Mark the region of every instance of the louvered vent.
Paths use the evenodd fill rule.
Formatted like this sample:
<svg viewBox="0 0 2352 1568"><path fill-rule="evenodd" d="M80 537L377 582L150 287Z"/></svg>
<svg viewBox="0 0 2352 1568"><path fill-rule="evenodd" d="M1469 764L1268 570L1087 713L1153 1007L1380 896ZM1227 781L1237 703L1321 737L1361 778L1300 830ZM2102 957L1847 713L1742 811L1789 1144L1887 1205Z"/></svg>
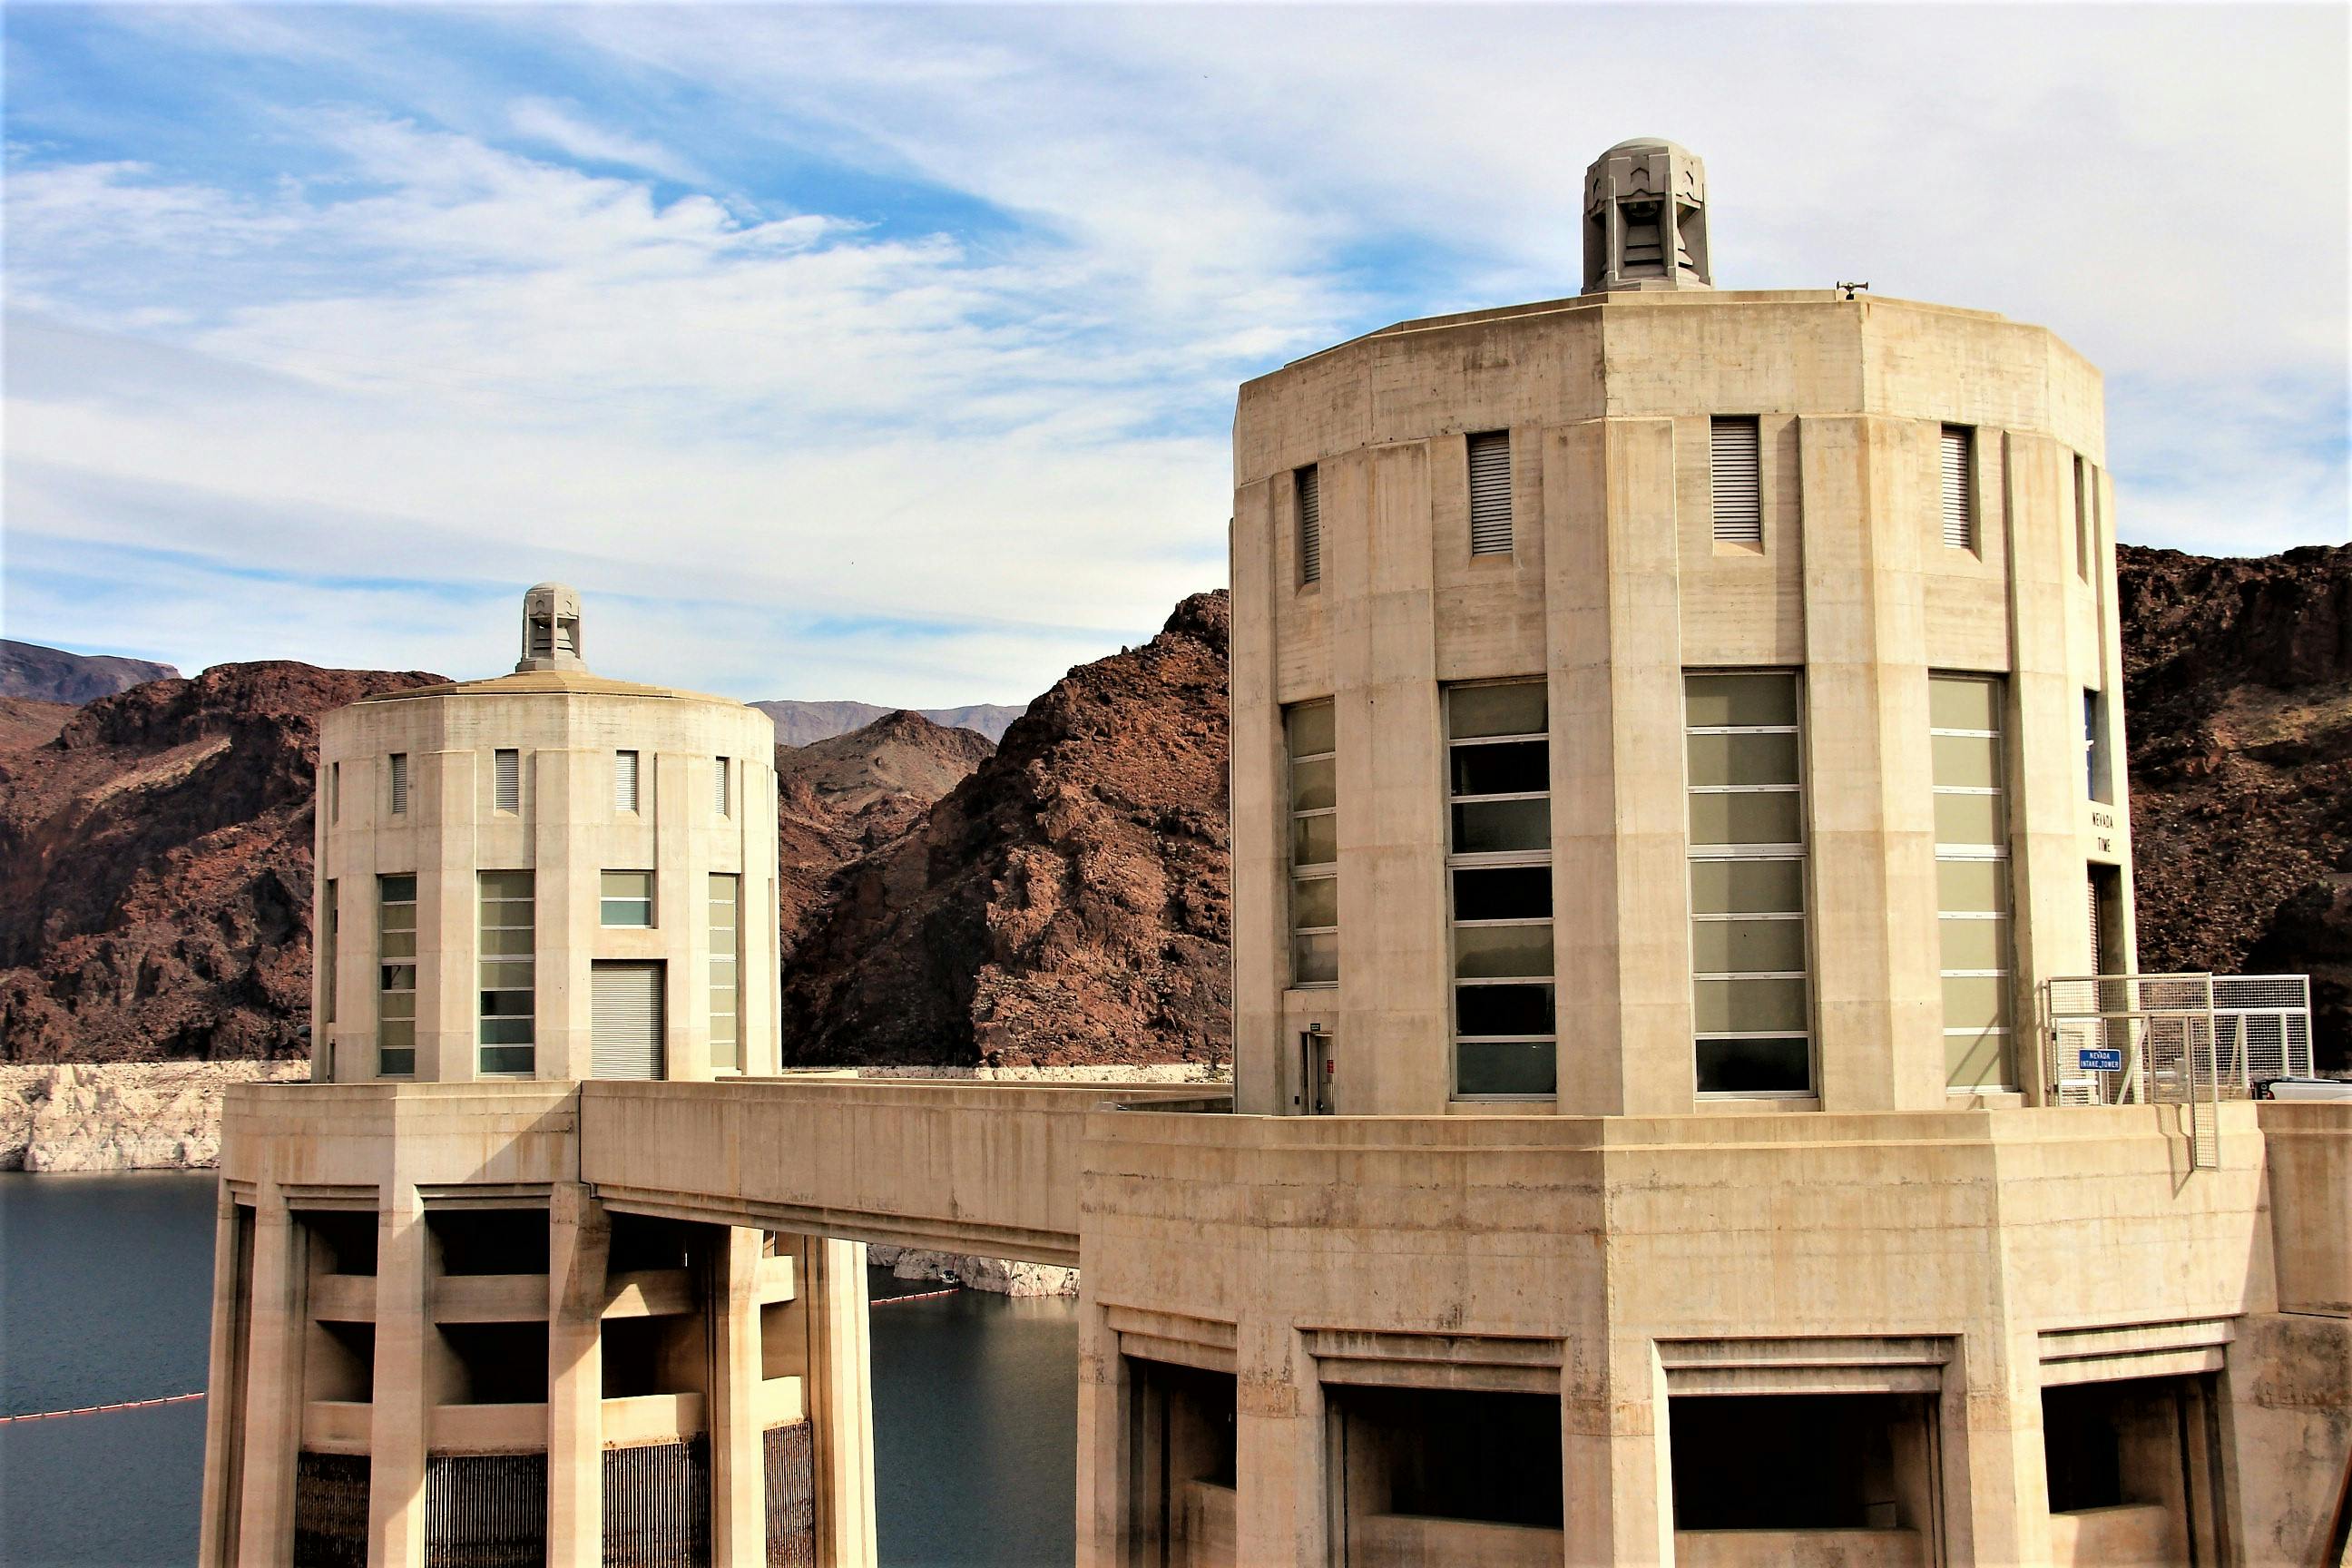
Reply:
<svg viewBox="0 0 2352 1568"><path fill-rule="evenodd" d="M1302 584L1318 583L1321 575L1319 488L1319 468L1311 465L1297 470L1296 479L1298 514L1300 579Z"/></svg>
<svg viewBox="0 0 2352 1568"><path fill-rule="evenodd" d="M614 808L618 812L635 813L639 809L639 753L632 750L615 752Z"/></svg>
<svg viewBox="0 0 2352 1568"><path fill-rule="evenodd" d="M720 755L715 759L713 805L716 814L724 816L730 814L730 770L729 758Z"/></svg>
<svg viewBox="0 0 2352 1568"><path fill-rule="evenodd" d="M1943 543L1949 547L1973 551L1978 547L1971 493L1973 475L1973 431L1964 426L1945 426L1941 433L1941 524Z"/></svg>
<svg viewBox="0 0 2352 1568"><path fill-rule="evenodd" d="M389 760L391 806L392 815L404 815L408 807L408 759L405 753L394 753Z"/></svg>
<svg viewBox="0 0 2352 1568"><path fill-rule="evenodd" d="M501 749L494 752L494 773L495 807L498 811L514 813L520 811L520 779L519 751Z"/></svg>
<svg viewBox="0 0 2352 1568"><path fill-rule="evenodd" d="M1755 417L1719 417L1712 420L1710 464L1713 537L1716 541L1760 546L1763 542L1760 484L1760 448L1759 423Z"/></svg>
<svg viewBox="0 0 2352 1568"><path fill-rule="evenodd" d="M1508 554L1513 550L1510 442L1507 431L1471 435L1467 440L1472 554Z"/></svg>

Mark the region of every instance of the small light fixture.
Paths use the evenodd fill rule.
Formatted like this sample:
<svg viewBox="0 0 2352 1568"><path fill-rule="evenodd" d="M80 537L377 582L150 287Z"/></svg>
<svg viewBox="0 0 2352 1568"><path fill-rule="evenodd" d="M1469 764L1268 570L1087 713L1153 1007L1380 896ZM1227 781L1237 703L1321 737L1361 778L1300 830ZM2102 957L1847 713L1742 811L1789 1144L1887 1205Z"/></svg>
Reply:
<svg viewBox="0 0 2352 1568"><path fill-rule="evenodd" d="M1858 291L1868 290L1872 286L1866 281L1859 282L1839 281L1833 285L1843 300L1851 300L1854 299Z"/></svg>

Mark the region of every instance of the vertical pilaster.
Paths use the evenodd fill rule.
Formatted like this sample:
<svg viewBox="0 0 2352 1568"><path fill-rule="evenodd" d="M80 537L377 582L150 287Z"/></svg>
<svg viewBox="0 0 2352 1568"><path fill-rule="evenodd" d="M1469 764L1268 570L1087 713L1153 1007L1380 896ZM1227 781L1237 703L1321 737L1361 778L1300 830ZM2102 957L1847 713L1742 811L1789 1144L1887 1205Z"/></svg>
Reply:
<svg viewBox="0 0 2352 1568"><path fill-rule="evenodd" d="M709 1035L709 946L708 889L700 861L693 852L695 825L708 815L711 795L709 759L664 752L652 760L656 782L651 803L655 814L656 921L667 933L664 1019L666 1077L673 1080L708 1081L712 1076Z"/></svg>
<svg viewBox="0 0 2352 1568"><path fill-rule="evenodd" d="M1237 1563L1319 1564L1333 1562L1326 1407L1318 1374L1300 1336L1287 1323L1246 1314L1237 1325L1236 1368Z"/></svg>
<svg viewBox="0 0 2352 1568"><path fill-rule="evenodd" d="M1813 984L1821 1103L1830 1111L1932 1109L1944 1104L1944 1062L1921 542L1936 526L1936 428L1909 422L1831 416L1802 420L1799 435L1805 513L1802 574L1806 653L1804 734L1813 905Z"/></svg>
<svg viewBox="0 0 2352 1568"><path fill-rule="evenodd" d="M2048 1497L2042 1421L2038 1336L2029 1331L2002 1340L1997 1325L1962 1339L1958 1364L1948 1368L1940 1417L1947 1561L1989 1564L2044 1563L2050 1560Z"/></svg>
<svg viewBox="0 0 2352 1568"><path fill-rule="evenodd" d="M710 1353L709 1413L711 1467L711 1540L714 1568L759 1568L765 1561L765 1514L761 1404L762 1367L758 1290L761 1231L730 1226L719 1249L711 1287L709 1342Z"/></svg>
<svg viewBox="0 0 2352 1568"><path fill-rule="evenodd" d="M236 1560L236 1511L242 1501L241 1459L245 1436L244 1393L249 1330L248 1310L253 1260L240 1206L225 1181L217 1186L214 1284L208 1360L205 1458L200 1518L199 1568L225 1568Z"/></svg>
<svg viewBox="0 0 2352 1568"><path fill-rule="evenodd" d="M419 859L417 1032L419 1079L444 1082L471 1081L478 1077L477 952L479 917L477 882L475 753L469 750L446 750L411 759L420 773L411 808L422 807L424 841Z"/></svg>
<svg viewBox="0 0 2352 1568"><path fill-rule="evenodd" d="M1667 1389L1652 1342L1641 1335L1609 1335L1601 1324L1601 1333L1568 1342L1563 1359L1562 1416L1564 1561L1573 1568L1673 1563L1673 1510Z"/></svg>
<svg viewBox="0 0 2352 1568"><path fill-rule="evenodd" d="M1232 886L1234 944L1234 1058L1235 1110L1249 1114L1279 1114L1286 1110L1282 994L1288 982L1285 759L1279 693L1276 689L1276 573L1274 481L1263 480L1236 491L1231 531L1232 676L1230 688Z"/></svg>
<svg viewBox="0 0 2352 1568"><path fill-rule="evenodd" d="M245 1430L237 1560L242 1568L287 1568L292 1557L293 1482L302 1410L302 1352L307 1269L299 1232L274 1180L264 1181L257 1196L249 1340L244 1406Z"/></svg>
<svg viewBox="0 0 2352 1568"><path fill-rule="evenodd" d="M1556 428L1546 435L1544 478L1556 962L1561 1012L1558 1109L1564 1114L1674 1114L1690 1109L1692 1020L1682 746L1682 685L1672 421L1612 419Z"/></svg>
<svg viewBox="0 0 2352 1568"><path fill-rule="evenodd" d="M603 1562L602 1311L606 1300L610 1222L590 1189L577 1183L556 1184L550 1195L550 1242L548 1568L600 1568Z"/></svg>
<svg viewBox="0 0 2352 1568"><path fill-rule="evenodd" d="M877 1560L873 1468L870 1359L865 1243L811 1237L808 1244L809 1270L805 1287L810 1342L806 1388L814 1436L818 1559L829 1568L869 1568Z"/></svg>
<svg viewBox="0 0 2352 1568"><path fill-rule="evenodd" d="M421 1568L425 1553L425 1473L433 1397L428 1362L429 1342L435 1331L426 1316L429 1240L422 1202L414 1184L396 1177L384 1187L379 1218L369 1516L369 1568Z"/></svg>
<svg viewBox="0 0 2352 1568"><path fill-rule="evenodd" d="M1131 1460L1133 1382L1094 1290L1092 1273L1081 1272L1078 1310L1078 1387L1076 1568L1126 1568L1129 1549L1128 1480Z"/></svg>
<svg viewBox="0 0 2352 1568"><path fill-rule="evenodd" d="M593 952L600 917L601 868L594 859L603 837L587 830L593 823L608 822L612 815L608 753L586 750L543 748L534 753L533 848L537 963L534 969L538 1077L544 1079L584 1079L591 1076L592 1001L587 966Z"/></svg>

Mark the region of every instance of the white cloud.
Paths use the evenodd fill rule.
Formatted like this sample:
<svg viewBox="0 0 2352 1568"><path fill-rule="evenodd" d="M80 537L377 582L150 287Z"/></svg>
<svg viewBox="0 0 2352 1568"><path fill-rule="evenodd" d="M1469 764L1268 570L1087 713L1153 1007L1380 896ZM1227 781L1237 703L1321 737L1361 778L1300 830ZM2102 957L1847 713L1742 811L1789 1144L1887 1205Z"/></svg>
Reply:
<svg viewBox="0 0 2352 1568"><path fill-rule="evenodd" d="M509 106L508 122L517 134L584 162L616 165L647 171L678 182L695 182L707 178L690 164L656 143L586 121L555 102L541 98L524 98Z"/></svg>

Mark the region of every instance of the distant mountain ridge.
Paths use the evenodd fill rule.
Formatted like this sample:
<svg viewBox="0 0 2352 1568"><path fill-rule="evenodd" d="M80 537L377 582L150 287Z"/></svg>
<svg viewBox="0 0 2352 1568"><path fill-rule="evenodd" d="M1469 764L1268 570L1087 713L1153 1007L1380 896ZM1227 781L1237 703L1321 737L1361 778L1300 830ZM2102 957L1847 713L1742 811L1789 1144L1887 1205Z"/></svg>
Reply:
<svg viewBox="0 0 2352 1568"><path fill-rule="evenodd" d="M796 748L847 734L897 711L913 711L940 726L974 731L992 742L1000 742L1007 727L1025 711L1027 705L979 704L940 710L901 710L850 700L824 701L774 700L749 704L770 716L775 723L777 743Z"/></svg>
<svg viewBox="0 0 2352 1568"><path fill-rule="evenodd" d="M180 672L170 665L110 656L88 656L12 639L0 639L0 697L79 705L152 680L178 678Z"/></svg>

